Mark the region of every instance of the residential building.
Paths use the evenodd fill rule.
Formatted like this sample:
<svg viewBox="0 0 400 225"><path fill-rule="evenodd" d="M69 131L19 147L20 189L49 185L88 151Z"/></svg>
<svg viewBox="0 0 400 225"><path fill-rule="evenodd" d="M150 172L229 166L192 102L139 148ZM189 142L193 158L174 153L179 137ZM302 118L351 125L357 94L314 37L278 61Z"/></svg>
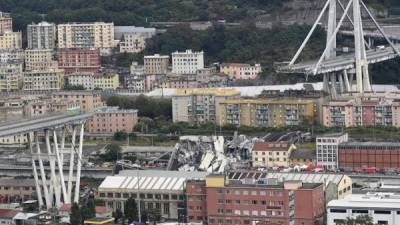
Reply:
<svg viewBox="0 0 400 225"><path fill-rule="evenodd" d="M54 23L50 23L43 21L37 24L33 23L32 24L28 24L27 29L28 50L29 49L55 49L56 47L56 26Z"/></svg>
<svg viewBox="0 0 400 225"><path fill-rule="evenodd" d="M317 163L318 165L322 165L327 169L337 169L339 168L338 161L338 152L339 146L340 144L348 141L348 134L346 133L331 133L333 134L328 134L320 135L316 137L316 145Z"/></svg>
<svg viewBox="0 0 400 225"><path fill-rule="evenodd" d="M93 91L62 91L60 92L54 92L52 95L52 99L58 101L62 100L66 100L76 102L80 105L81 110L84 112L92 112L99 108L104 106L104 102L103 102L101 97L101 93Z"/></svg>
<svg viewBox="0 0 400 225"><path fill-rule="evenodd" d="M377 99L353 97L352 99L336 100L331 101L323 105L323 125L329 127L352 127L361 126L365 127L378 126L389 126L400 127L400 102L398 101L399 97L396 99L385 98L385 97Z"/></svg>
<svg viewBox="0 0 400 225"><path fill-rule="evenodd" d="M58 65L57 61L54 60L54 53L53 49L28 49L26 50L25 51L25 70L29 71L34 70L45 70L51 68L57 69Z"/></svg>
<svg viewBox="0 0 400 225"><path fill-rule="evenodd" d="M0 12L0 34L2 34L6 31L12 31L12 20L11 15L10 13Z"/></svg>
<svg viewBox="0 0 400 225"><path fill-rule="evenodd" d="M119 131L122 131L128 133L132 133L134 127L138 121L138 110L128 110L120 109L117 107L106 107L108 108L97 109L94 114L92 119L88 122L88 129L89 133L113 134Z"/></svg>
<svg viewBox="0 0 400 225"><path fill-rule="evenodd" d="M253 167L262 167L266 168L281 167L288 167L290 164L289 157L292 151L296 150L296 146L289 142L256 142L253 147L252 152L252 163Z"/></svg>
<svg viewBox="0 0 400 225"><path fill-rule="evenodd" d="M136 199L138 206L143 213L147 209L159 209L162 218L166 220L177 220L181 222L185 220L185 207L186 203L185 196L185 184L187 180L203 180L208 173L194 171L190 172L180 171L150 170L122 170L118 175L112 176L107 176L98 188L98 198L104 201L107 208L113 211L120 209L124 212L124 202L131 197Z"/></svg>
<svg viewBox="0 0 400 225"><path fill-rule="evenodd" d="M66 77L67 83L70 86L84 86L82 87L86 90L93 90L94 88L94 74L90 72L76 72L70 74Z"/></svg>
<svg viewBox="0 0 400 225"><path fill-rule="evenodd" d="M397 171L400 167L400 144L396 142L347 142L339 144L338 152L338 167L343 170L348 171L360 171L365 168L375 168L376 170L387 171Z"/></svg>
<svg viewBox="0 0 400 225"><path fill-rule="evenodd" d="M199 69L197 70L196 75L196 80L200 82L208 82L213 75L217 74L217 72L216 67L206 67L208 68Z"/></svg>
<svg viewBox="0 0 400 225"><path fill-rule="evenodd" d="M94 76L93 81L93 87L94 89L109 90L114 90L118 88L119 86L119 75L117 74L102 74L100 75Z"/></svg>
<svg viewBox="0 0 400 225"><path fill-rule="evenodd" d="M297 224L312 225L321 223L325 212L325 204L323 187L323 183L302 183L302 181L289 181L279 182L273 179L269 179L262 183L255 182L251 179L247 180L233 181L226 179L224 175L208 175L204 181L188 181L186 185L187 205L187 218L188 222L206 222L210 225L225 224L254 224L274 222L284 225Z"/></svg>
<svg viewBox="0 0 400 225"><path fill-rule="evenodd" d="M14 61L16 62L12 62L0 63L0 92L11 92L20 90L22 88L23 80L23 62L22 62Z"/></svg>
<svg viewBox="0 0 400 225"><path fill-rule="evenodd" d="M198 83L195 78L195 77L184 75L168 75L165 77L162 78L164 79L159 80L158 83L159 88L165 88L182 89L186 89L197 88L198 84Z"/></svg>
<svg viewBox="0 0 400 225"><path fill-rule="evenodd" d="M106 49L110 49L115 47L114 42L114 23L94 22L92 23L77 23L61 24L57 25L58 37L58 48L87 48Z"/></svg>
<svg viewBox="0 0 400 225"><path fill-rule="evenodd" d="M10 145L23 144L27 144L28 142L28 134L19 134L21 135L10 136L0 137L0 144L3 145Z"/></svg>
<svg viewBox="0 0 400 225"><path fill-rule="evenodd" d="M173 122L186 122L193 123L216 122L220 120L221 111L219 105L222 102L227 99L236 98L240 98L240 92L236 90L232 89L181 89L176 91L172 98Z"/></svg>
<svg viewBox="0 0 400 225"><path fill-rule="evenodd" d="M249 65L251 64L235 63L224 63L220 65L220 72L229 76L234 79L239 80L256 79L258 76L262 71L261 65L260 64L256 64L253 66Z"/></svg>
<svg viewBox="0 0 400 225"><path fill-rule="evenodd" d="M54 100L49 98L47 99L42 99L29 102L25 108L25 115L30 117L41 116L42 116L46 114L58 112L69 113L79 113L80 111L80 105L76 102L68 100L63 99L61 100Z"/></svg>
<svg viewBox="0 0 400 225"><path fill-rule="evenodd" d="M368 216L372 217L373 224L386 225L395 225L400 224L400 195L397 193L387 193L372 192L365 194L354 194L347 197L343 199L330 201L327 205L327 225L334 225L343 224L344 221L349 218L355 218L358 216Z"/></svg>
<svg viewBox="0 0 400 225"><path fill-rule="evenodd" d="M99 72L101 66L100 51L97 49L72 48L74 49L59 49L57 52L57 57L58 63L60 68L65 70L66 75L76 72L88 72L95 73Z"/></svg>
<svg viewBox="0 0 400 225"><path fill-rule="evenodd" d="M145 77L136 75L128 75L124 77L124 81L125 87L135 93L144 93L146 90L146 84Z"/></svg>
<svg viewBox="0 0 400 225"><path fill-rule="evenodd" d="M184 52L179 52L177 51L172 53L172 73L177 74L196 74L198 69L203 69L204 67L204 53L203 51L199 52L194 52L191 50L187 50Z"/></svg>
<svg viewBox="0 0 400 225"><path fill-rule="evenodd" d="M23 74L23 90L28 91L56 91L61 90L64 86L64 70L60 69L45 69L47 70L43 70L25 71Z"/></svg>
<svg viewBox="0 0 400 225"><path fill-rule="evenodd" d="M146 39L144 36L136 34L124 34L122 38L119 43L119 49L120 53L138 53L143 51L146 47Z"/></svg>
<svg viewBox="0 0 400 225"><path fill-rule="evenodd" d="M135 61L134 60L131 64L130 69L130 74L133 75L144 76L144 65L139 65L139 63Z"/></svg>
<svg viewBox="0 0 400 225"><path fill-rule="evenodd" d="M25 109L26 103L30 100L25 98L19 97L18 97L5 96L0 98L0 121L5 121L14 120L23 117L25 114Z"/></svg>
<svg viewBox="0 0 400 225"><path fill-rule="evenodd" d="M0 63L19 62L23 62L24 60L24 50L22 49L0 49Z"/></svg>
<svg viewBox="0 0 400 225"><path fill-rule="evenodd" d="M290 165L296 166L297 165L301 166L302 165L306 165L315 164L316 162L316 153L315 149L309 149L299 148L293 151L292 151L289 157Z"/></svg>
<svg viewBox="0 0 400 225"><path fill-rule="evenodd" d="M150 55L144 56L144 71L145 75L154 75L167 74L169 65L169 56L165 55L162 55L156 54L154 55Z"/></svg>
<svg viewBox="0 0 400 225"><path fill-rule="evenodd" d="M7 30L0 34L0 49L21 49L22 47L22 33L20 32L15 32L8 30Z"/></svg>
<svg viewBox="0 0 400 225"><path fill-rule="evenodd" d="M306 123L308 125L319 116L316 114L318 106L313 100L300 98L269 98L267 99L229 99L221 102L219 106L221 114L221 120L217 121L220 125L224 125L228 124L238 126L272 127L277 127L296 126Z"/></svg>
<svg viewBox="0 0 400 225"><path fill-rule="evenodd" d="M0 224L7 225L15 225L14 217L15 217L22 211L15 209L5 209L1 208L0 211Z"/></svg>
<svg viewBox="0 0 400 225"><path fill-rule="evenodd" d="M35 183L34 179L17 179L8 177L6 178L1 178L0 181L0 203L8 203L32 200L36 198L36 192Z"/></svg>

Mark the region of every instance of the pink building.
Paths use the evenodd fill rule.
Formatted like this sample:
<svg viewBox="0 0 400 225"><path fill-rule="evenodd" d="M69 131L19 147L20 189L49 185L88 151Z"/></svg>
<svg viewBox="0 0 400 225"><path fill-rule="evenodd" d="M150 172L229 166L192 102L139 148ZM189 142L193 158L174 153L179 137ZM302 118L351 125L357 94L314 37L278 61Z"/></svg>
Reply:
<svg viewBox="0 0 400 225"><path fill-rule="evenodd" d="M128 110L120 109L117 107L108 107L95 111L93 118L89 122L88 129L89 133L104 134L113 134L119 131L123 131L127 133L131 133L134 127L138 121L138 110Z"/></svg>
<svg viewBox="0 0 400 225"><path fill-rule="evenodd" d="M224 74L228 75L232 78L239 80L256 79L258 75L258 74L262 72L262 69L260 64L256 64L253 66L249 65L251 64L233 63L222 63L220 67L220 72Z"/></svg>
<svg viewBox="0 0 400 225"><path fill-rule="evenodd" d="M57 57L58 63L60 68L65 70L65 75L67 75L76 72L90 72L95 73L99 72L101 66L100 49L90 49L72 48L70 49L59 49L57 53Z"/></svg>

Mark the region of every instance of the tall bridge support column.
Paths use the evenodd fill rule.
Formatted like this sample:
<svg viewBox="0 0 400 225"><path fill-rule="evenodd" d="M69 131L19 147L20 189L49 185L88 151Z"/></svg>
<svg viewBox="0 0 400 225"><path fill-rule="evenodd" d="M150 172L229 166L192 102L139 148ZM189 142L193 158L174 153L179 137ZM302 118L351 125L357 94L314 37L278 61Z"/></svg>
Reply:
<svg viewBox="0 0 400 225"><path fill-rule="evenodd" d="M82 159L82 154L84 130L84 122L80 122L71 126L72 127L70 147L65 147L66 139L66 135L68 132L69 126L65 125L61 127L56 127L46 128L44 131L46 152L42 152L39 140L38 131L34 131L33 134L28 135L29 146L32 156L32 166L38 198L39 207L49 209L55 207L59 208L63 203L72 203L72 193L74 193L73 201L78 203L79 199L80 182ZM50 169L50 173L46 175L44 167L44 162L48 162ZM79 143L76 147L76 136L79 131ZM64 175L64 164L68 169L68 174ZM67 164L64 160L69 156L69 161ZM74 176L74 171L76 171L76 176ZM75 155L77 156L75 160Z"/></svg>

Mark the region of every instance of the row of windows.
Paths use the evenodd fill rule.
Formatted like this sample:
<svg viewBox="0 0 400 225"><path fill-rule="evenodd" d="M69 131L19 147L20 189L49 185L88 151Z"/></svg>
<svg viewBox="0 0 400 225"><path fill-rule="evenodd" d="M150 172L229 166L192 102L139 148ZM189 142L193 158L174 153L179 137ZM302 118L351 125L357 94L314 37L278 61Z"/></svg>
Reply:
<svg viewBox="0 0 400 225"><path fill-rule="evenodd" d="M258 204L262 205L277 206L283 206L284 204L284 202L282 201L275 201L257 200L239 200L225 199L227 200L222 199L218 199L218 204L235 204L240 205L238 204L247 205L258 205Z"/></svg>
<svg viewBox="0 0 400 225"><path fill-rule="evenodd" d="M278 190L270 191L260 191L252 190L254 191L242 190L235 190L233 191L228 189L224 191L223 189L217 189L217 193L221 194L225 193L226 194L243 195L253 195L270 196L283 196L283 191L276 191Z"/></svg>
<svg viewBox="0 0 400 225"><path fill-rule="evenodd" d="M354 209L350 211L354 214L367 214L370 212L366 209ZM374 210L374 214L381 214L388 215L392 214L392 212L387 210ZM347 209L330 209L330 212L333 213L347 213ZM400 215L400 211L397 211L396 214L399 215Z"/></svg>
<svg viewBox="0 0 400 225"><path fill-rule="evenodd" d="M140 193L139 195L140 199L155 199L162 200L160 199L167 200L171 199L174 200L180 200L184 200L184 196L182 195L171 194L171 196L167 194L162 194L164 195L158 194L148 194ZM100 192L100 197L115 198L130 198L128 197L136 198L138 197L137 193L124 193Z"/></svg>

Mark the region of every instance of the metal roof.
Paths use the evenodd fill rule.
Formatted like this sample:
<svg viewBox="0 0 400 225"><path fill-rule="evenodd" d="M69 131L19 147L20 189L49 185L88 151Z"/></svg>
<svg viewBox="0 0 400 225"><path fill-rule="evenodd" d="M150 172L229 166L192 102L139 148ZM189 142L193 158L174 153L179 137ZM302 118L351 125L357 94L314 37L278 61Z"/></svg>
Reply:
<svg viewBox="0 0 400 225"><path fill-rule="evenodd" d="M207 172L197 172L175 171L151 170L122 170L118 175L106 177L99 187L99 189L115 189L150 190L154 191L161 190L167 190L180 191L184 189L184 185L187 180L197 179L202 180L206 178Z"/></svg>
<svg viewBox="0 0 400 225"><path fill-rule="evenodd" d="M352 208L375 209L400 209L400 195L393 193L383 193L375 192L377 193L357 194L353 194L348 196L343 199L330 201L327 205L328 208Z"/></svg>

